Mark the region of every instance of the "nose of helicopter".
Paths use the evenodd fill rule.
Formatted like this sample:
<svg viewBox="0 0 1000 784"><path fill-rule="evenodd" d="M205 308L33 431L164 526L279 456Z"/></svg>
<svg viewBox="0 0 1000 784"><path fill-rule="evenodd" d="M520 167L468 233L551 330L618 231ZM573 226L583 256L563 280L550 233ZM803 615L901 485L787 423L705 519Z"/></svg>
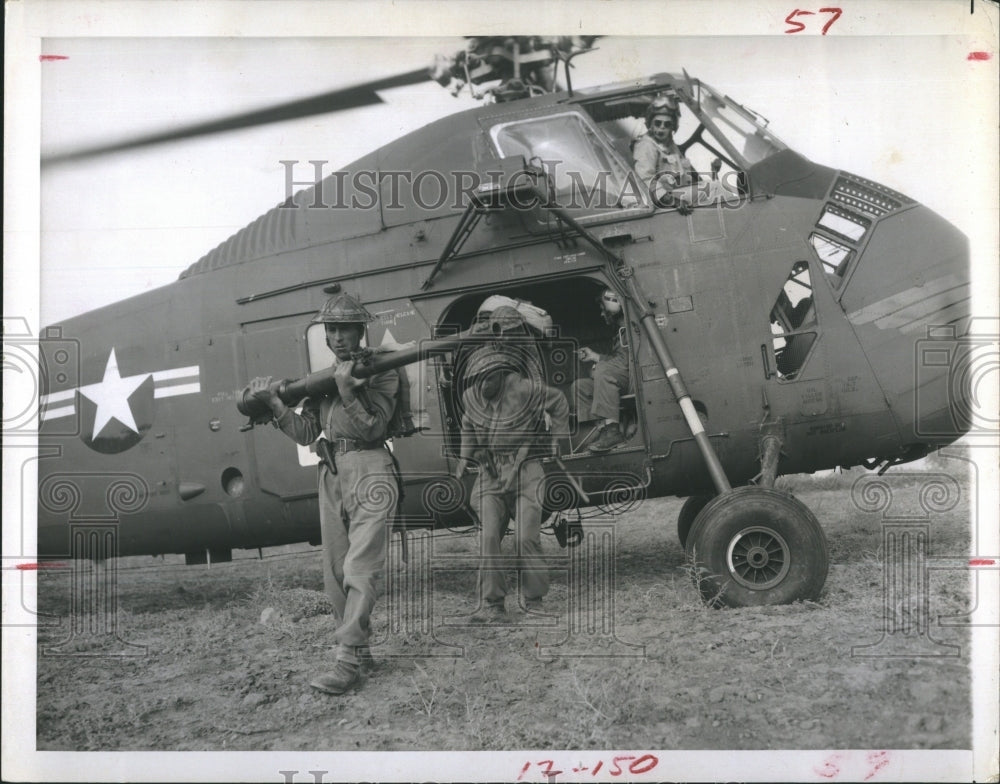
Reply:
<svg viewBox="0 0 1000 784"><path fill-rule="evenodd" d="M872 234L840 301L890 405L903 446L924 444L930 447L951 443L969 429L971 412L975 405L974 370L976 343L968 334L971 310L969 242L953 225L920 204L896 214L884 217L871 228Z"/></svg>

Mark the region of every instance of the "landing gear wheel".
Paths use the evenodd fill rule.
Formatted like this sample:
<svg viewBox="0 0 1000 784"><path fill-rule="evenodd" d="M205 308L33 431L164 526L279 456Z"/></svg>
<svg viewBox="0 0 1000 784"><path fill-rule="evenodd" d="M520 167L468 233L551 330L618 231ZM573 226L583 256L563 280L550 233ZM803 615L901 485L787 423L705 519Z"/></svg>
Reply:
<svg viewBox="0 0 1000 784"><path fill-rule="evenodd" d="M685 547L688 536L692 526L697 516L706 505L711 501L714 496L704 495L687 497L678 515L677 526L678 537L682 548Z"/></svg>
<svg viewBox="0 0 1000 784"><path fill-rule="evenodd" d="M696 583L705 601L715 606L722 605L737 607L782 604L800 600L815 600L821 592L828 570L828 549L825 536L814 515L804 504L785 492L763 487L741 487L712 499L698 514L690 531L685 548L694 563Z"/></svg>

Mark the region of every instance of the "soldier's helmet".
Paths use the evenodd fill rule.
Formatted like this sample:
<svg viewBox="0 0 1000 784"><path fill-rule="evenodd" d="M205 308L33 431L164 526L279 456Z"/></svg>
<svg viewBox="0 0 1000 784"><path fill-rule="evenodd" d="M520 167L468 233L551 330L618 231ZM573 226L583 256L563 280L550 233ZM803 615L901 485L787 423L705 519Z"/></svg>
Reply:
<svg viewBox="0 0 1000 784"><path fill-rule="evenodd" d="M501 307L506 306L516 309L519 301L503 295L494 294L487 297L479 307L477 311L476 321L488 321L490 317L496 309Z"/></svg>
<svg viewBox="0 0 1000 784"><path fill-rule="evenodd" d="M502 305L491 312L489 323L494 334L502 335L515 334L526 334L525 321L521 313L512 306Z"/></svg>
<svg viewBox="0 0 1000 784"><path fill-rule="evenodd" d="M648 129L652 129L652 122L653 118L659 115L665 115L670 119L672 130L677 130L680 111L678 102L676 96L670 93L661 93L654 98L647 109L645 119L646 125Z"/></svg>
<svg viewBox="0 0 1000 784"><path fill-rule="evenodd" d="M618 294L612 289L608 288L604 289L599 299L599 304L603 312L608 315L614 317L621 313L622 309Z"/></svg>
<svg viewBox="0 0 1000 784"><path fill-rule="evenodd" d="M370 323L374 318L370 312L355 298L344 292L329 299L313 318L311 323L354 323L364 325Z"/></svg>
<svg viewBox="0 0 1000 784"><path fill-rule="evenodd" d="M469 382L491 371L500 369L511 370L517 370L517 362L509 353L491 346L484 346L475 350L466 362L463 374L465 380Z"/></svg>

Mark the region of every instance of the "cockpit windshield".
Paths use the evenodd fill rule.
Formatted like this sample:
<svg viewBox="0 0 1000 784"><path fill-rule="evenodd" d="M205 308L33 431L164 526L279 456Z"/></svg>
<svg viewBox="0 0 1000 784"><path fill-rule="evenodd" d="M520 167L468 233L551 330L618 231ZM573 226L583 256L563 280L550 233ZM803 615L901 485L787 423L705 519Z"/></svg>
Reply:
<svg viewBox="0 0 1000 784"><path fill-rule="evenodd" d="M634 175L609 145L579 112L566 112L560 114L505 123L493 127L490 132L501 157L522 156L530 164L543 167L548 177L555 203L562 207L593 212L626 209L645 206L645 196L637 185Z"/></svg>
<svg viewBox="0 0 1000 784"><path fill-rule="evenodd" d="M642 214L652 207L685 209L689 205L739 204L749 193L745 172L755 164L787 147L766 129L766 120L696 80L664 74L649 82L588 94L584 90L574 103L583 109L501 122L489 129L492 142L500 157L523 156L526 162L545 169L553 202L585 218L632 210ZM649 109L662 100L673 104L672 132L665 136L661 125L653 129L647 127Z"/></svg>
<svg viewBox="0 0 1000 784"><path fill-rule="evenodd" d="M740 158L741 165L745 169L787 147L769 131L751 111L727 98L722 97L709 87L699 83L698 88L699 104L704 116L722 145L726 147L731 154Z"/></svg>

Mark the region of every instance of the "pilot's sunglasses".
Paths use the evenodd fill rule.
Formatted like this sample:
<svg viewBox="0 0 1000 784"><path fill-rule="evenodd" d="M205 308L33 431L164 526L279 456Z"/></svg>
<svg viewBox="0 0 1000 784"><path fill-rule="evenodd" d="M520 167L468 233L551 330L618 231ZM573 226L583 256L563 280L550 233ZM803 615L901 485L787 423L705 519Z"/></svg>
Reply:
<svg viewBox="0 0 1000 784"><path fill-rule="evenodd" d="M664 128L669 127L672 125L671 121L663 121L653 120L653 128Z"/></svg>

